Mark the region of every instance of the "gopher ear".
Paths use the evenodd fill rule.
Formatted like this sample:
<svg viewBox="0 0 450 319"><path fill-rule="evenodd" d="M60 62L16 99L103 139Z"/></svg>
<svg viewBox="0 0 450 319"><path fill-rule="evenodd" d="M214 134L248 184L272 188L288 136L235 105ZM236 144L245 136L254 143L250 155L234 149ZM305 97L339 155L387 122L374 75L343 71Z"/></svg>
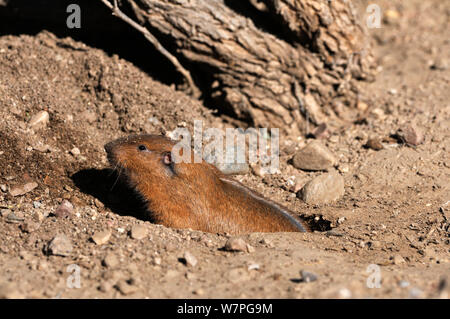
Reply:
<svg viewBox="0 0 450 319"><path fill-rule="evenodd" d="M165 152L163 155L163 163L166 165L171 165L172 163L172 156L171 152Z"/></svg>

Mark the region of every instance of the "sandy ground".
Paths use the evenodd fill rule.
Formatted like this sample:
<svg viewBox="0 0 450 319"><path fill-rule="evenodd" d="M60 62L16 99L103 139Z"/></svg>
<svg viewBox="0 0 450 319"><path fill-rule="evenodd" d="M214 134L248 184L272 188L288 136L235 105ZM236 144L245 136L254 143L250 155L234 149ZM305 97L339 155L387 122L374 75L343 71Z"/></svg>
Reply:
<svg viewBox="0 0 450 319"><path fill-rule="evenodd" d="M0 297L53 298L368 298L448 298L450 274L450 89L450 3L440 0L378 1L385 13L382 28L370 30L379 66L376 82L364 84L363 90L371 99L360 106L367 109L366 118L339 131L331 132L323 142L338 159L337 169L345 179L345 195L335 203L309 206L293 193L292 180L298 187L324 172L305 172L291 166L292 155L310 141L303 137L281 136L281 173L261 176L252 172L237 177L243 183L311 220L320 230L308 234L297 233L251 234L240 236L255 249L250 252L229 252L221 250L229 236L188 230L177 230L150 223L133 198L120 184L113 187L115 177L110 174L103 145L112 139L132 133L150 133L163 134L185 124L191 128L194 119L201 119L210 127L224 128L227 124L198 101L157 82L128 62L68 38L60 39L47 32L34 36L0 36L0 229ZM394 138L399 129L404 129L413 124L425 139L417 146L407 145ZM31 127L30 120L43 109L51 116L46 127ZM50 240L65 234L68 243L55 243L65 256L52 256ZM143 225L147 232L146 238L132 239L129 231L136 225ZM57 208L65 199L75 207L65 217L55 213ZM364 147L370 138L382 139L382 150L375 150ZM103 232L112 234L103 244L96 244L91 237ZM301 270L313 273L318 280L304 283L300 276ZM23 184L37 186L23 195L11 196ZM182 261L187 251L196 258L196 265L187 265Z"/></svg>

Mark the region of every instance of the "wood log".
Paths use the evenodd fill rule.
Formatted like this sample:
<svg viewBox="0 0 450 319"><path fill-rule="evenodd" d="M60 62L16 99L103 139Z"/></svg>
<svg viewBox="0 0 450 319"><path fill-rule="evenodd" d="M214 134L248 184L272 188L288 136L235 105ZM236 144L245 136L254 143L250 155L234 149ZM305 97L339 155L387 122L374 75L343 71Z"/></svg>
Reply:
<svg viewBox="0 0 450 319"><path fill-rule="evenodd" d="M195 79L208 79L206 90L216 105L223 105L233 111L234 116L256 126L281 128L284 132L295 133L304 132L308 123L337 125L356 116L352 110L358 97L358 89L354 81L372 78L374 65L370 50L370 46L362 28L358 22L350 1L306 0L264 0L265 8L251 0L254 10L234 10L235 4L229 5L233 1L219 0L122 0L129 4L134 12L134 18L171 46L173 51L189 67ZM267 10L272 17L292 35L288 41L256 25L253 21L259 15L267 15Z"/></svg>

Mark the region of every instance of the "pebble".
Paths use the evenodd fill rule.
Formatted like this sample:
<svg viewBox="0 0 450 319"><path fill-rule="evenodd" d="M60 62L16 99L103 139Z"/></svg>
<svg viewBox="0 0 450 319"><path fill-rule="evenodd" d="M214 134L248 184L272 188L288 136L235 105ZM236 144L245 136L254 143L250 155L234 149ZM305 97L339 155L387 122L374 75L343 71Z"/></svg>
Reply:
<svg viewBox="0 0 450 319"><path fill-rule="evenodd" d="M105 230L101 231L95 232L93 236L91 237L95 244L100 245L102 245L108 242L111 236L111 231L109 230Z"/></svg>
<svg viewBox="0 0 450 319"><path fill-rule="evenodd" d="M339 199L343 196L345 191L344 186L344 178L335 171L331 171L331 172L323 174L315 178L310 181L297 193L297 197L301 198L304 201L309 204L322 204L329 203L335 201Z"/></svg>
<svg viewBox="0 0 450 319"><path fill-rule="evenodd" d="M329 133L327 129L327 125L324 123L322 123L313 130L312 135L317 139L324 139L328 137L329 135Z"/></svg>
<svg viewBox="0 0 450 319"><path fill-rule="evenodd" d="M35 182L31 182L23 185L13 187L10 191L11 196L15 197L16 196L20 196L32 191L33 190L39 185Z"/></svg>
<svg viewBox="0 0 450 319"><path fill-rule="evenodd" d="M190 251L185 251L183 258L187 266L194 267L196 266L198 262L196 257L189 252Z"/></svg>
<svg viewBox="0 0 450 319"><path fill-rule="evenodd" d="M7 186L4 184L0 184L0 190L3 192L7 192Z"/></svg>
<svg viewBox="0 0 450 319"><path fill-rule="evenodd" d="M241 251L244 252L249 252L248 246L252 247L246 243L243 239L235 237L232 237L228 239L224 247L222 248L226 251L237 252Z"/></svg>
<svg viewBox="0 0 450 319"><path fill-rule="evenodd" d="M69 256L73 249L72 243L71 241L66 235L62 234L58 234L49 242L48 249L47 248L48 253L52 255L56 255L66 257L64 256Z"/></svg>
<svg viewBox="0 0 450 319"><path fill-rule="evenodd" d="M72 204L67 200L63 200L63 201L56 209L54 215L59 218L65 218L70 217L73 213L74 208Z"/></svg>
<svg viewBox="0 0 450 319"><path fill-rule="evenodd" d="M314 171L321 170L325 170L335 165L336 165L337 161L334 155L329 151L327 147L322 144L319 140L314 140L305 147L299 151L295 154L292 160L293 166L299 169L306 170Z"/></svg>
<svg viewBox="0 0 450 319"><path fill-rule="evenodd" d="M108 253L105 257L102 262L105 267L110 268L114 268L118 266L119 264L119 260L116 255L112 254L113 253Z"/></svg>
<svg viewBox="0 0 450 319"><path fill-rule="evenodd" d="M49 122L49 113L46 111L41 111L37 113L30 119L29 124L31 128L36 129L45 128Z"/></svg>
<svg viewBox="0 0 450 319"><path fill-rule="evenodd" d="M416 146L420 144L424 141L424 136L420 130L416 127L414 125L411 125L400 128L397 132L397 136L406 144L409 145Z"/></svg>
<svg viewBox="0 0 450 319"><path fill-rule="evenodd" d="M147 235L148 232L146 227L143 225L134 225L131 229L130 235L131 233L131 238L139 240L143 239L148 236Z"/></svg>
<svg viewBox="0 0 450 319"><path fill-rule="evenodd" d="M25 218L23 213L21 212L15 212L11 211L7 216L6 219L8 223L19 223L23 222Z"/></svg>
<svg viewBox="0 0 450 319"><path fill-rule="evenodd" d="M247 269L248 271L255 270L259 270L260 268L259 264L253 263L249 265L248 265Z"/></svg>
<svg viewBox="0 0 450 319"><path fill-rule="evenodd" d="M431 68L431 69L436 70L447 70L450 66L450 65L449 61L441 57L439 57L432 63Z"/></svg>
<svg viewBox="0 0 450 319"><path fill-rule="evenodd" d="M404 258L400 255L396 255L393 257L393 261L395 265L397 265L404 264L405 262Z"/></svg>
<svg viewBox="0 0 450 319"><path fill-rule="evenodd" d="M307 283L315 281L318 279L318 276L315 274L314 273L303 270L301 270L300 273L301 277L301 281Z"/></svg>
<svg viewBox="0 0 450 319"><path fill-rule="evenodd" d="M75 147L69 151L73 156L77 156L81 154L80 150L78 149L80 148Z"/></svg>
<svg viewBox="0 0 450 319"><path fill-rule="evenodd" d="M1 284L0 285L0 299L23 299L24 297L23 295L19 290L15 283L3 283Z"/></svg>
<svg viewBox="0 0 450 319"><path fill-rule="evenodd" d="M368 148L372 149L377 151L383 149L383 146L381 142L378 138L372 138L368 140L365 146Z"/></svg>
<svg viewBox="0 0 450 319"><path fill-rule="evenodd" d="M398 283L401 288L405 288L410 286L410 283L406 281L402 280Z"/></svg>
<svg viewBox="0 0 450 319"><path fill-rule="evenodd" d="M36 209L41 207L42 203L38 201L33 201L33 207L36 208Z"/></svg>
<svg viewBox="0 0 450 319"><path fill-rule="evenodd" d="M37 222L42 223L45 218L44 214L43 213L39 211L35 211L32 216L32 219Z"/></svg>

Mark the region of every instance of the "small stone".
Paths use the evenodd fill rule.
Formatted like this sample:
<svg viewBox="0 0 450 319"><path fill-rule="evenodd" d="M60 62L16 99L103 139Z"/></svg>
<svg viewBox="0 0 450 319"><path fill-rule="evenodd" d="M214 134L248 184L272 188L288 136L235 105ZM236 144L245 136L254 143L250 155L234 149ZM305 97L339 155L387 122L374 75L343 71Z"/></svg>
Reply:
<svg viewBox="0 0 450 319"><path fill-rule="evenodd" d="M315 281L318 279L318 276L315 274L314 273L303 270L302 269L300 273L301 277L301 281L307 283Z"/></svg>
<svg viewBox="0 0 450 319"><path fill-rule="evenodd" d="M183 258L187 266L194 267L196 266L198 262L196 257L189 252L190 251L185 251Z"/></svg>
<svg viewBox="0 0 450 319"><path fill-rule="evenodd" d="M404 258L400 255L395 255L393 258L393 263L396 265L404 264L405 262Z"/></svg>
<svg viewBox="0 0 450 319"><path fill-rule="evenodd" d="M424 141L424 137L421 131L416 127L412 125L411 125L401 128L397 131L397 135L403 143L408 144L406 145L416 146L420 144Z"/></svg>
<svg viewBox="0 0 450 319"><path fill-rule="evenodd" d="M247 244L243 239L235 237L232 237L228 239L224 247L222 248L226 251L236 252L243 251L241 252L246 252L248 251Z"/></svg>
<svg viewBox="0 0 450 319"><path fill-rule="evenodd" d="M143 225L134 225L131 230L131 237L134 239L140 240L145 238L146 237L148 232L146 227Z"/></svg>
<svg viewBox="0 0 450 319"><path fill-rule="evenodd" d="M113 253L108 253L105 257L102 262L105 267L110 268L114 268L118 266L119 265L119 261L116 255L112 254Z"/></svg>
<svg viewBox="0 0 450 319"><path fill-rule="evenodd" d="M153 260L153 264L156 265L161 265L162 259L159 257L154 257Z"/></svg>
<svg viewBox="0 0 450 319"><path fill-rule="evenodd" d="M70 152L73 156L77 156L81 154L80 150L78 149L80 148L75 147L74 148L70 150Z"/></svg>
<svg viewBox="0 0 450 319"><path fill-rule="evenodd" d="M23 213L21 212L15 212L11 211L7 216L6 219L8 223L19 223L23 222L25 218Z"/></svg>
<svg viewBox="0 0 450 319"><path fill-rule="evenodd" d="M251 264L247 267L248 271L255 270L259 270L260 268L259 264L253 263Z"/></svg>
<svg viewBox="0 0 450 319"><path fill-rule="evenodd" d="M410 286L410 283L406 281L402 280L398 283L401 288L405 288Z"/></svg>
<svg viewBox="0 0 450 319"><path fill-rule="evenodd" d="M105 231L101 231L95 232L93 236L92 237L93 242L98 245L102 245L108 242L111 236L111 231L109 230L103 230Z"/></svg>
<svg viewBox="0 0 450 319"><path fill-rule="evenodd" d="M339 172L343 174L348 173L350 170L350 168L348 164L340 164L338 167Z"/></svg>
<svg viewBox="0 0 450 319"><path fill-rule="evenodd" d="M450 66L450 65L449 61L441 57L438 57L431 65L431 69L436 70L442 70L440 71L447 70Z"/></svg>
<svg viewBox="0 0 450 319"><path fill-rule="evenodd" d="M0 299L23 299L24 297L23 295L19 290L15 283L3 283L1 284L0 285Z"/></svg>
<svg viewBox="0 0 450 319"><path fill-rule="evenodd" d="M65 218L70 217L73 213L73 205L67 200L63 200L63 201L56 209L54 215L59 218Z"/></svg>
<svg viewBox="0 0 450 319"><path fill-rule="evenodd" d="M338 217L337 223L340 224L345 223L343 222L347 219L344 217L340 217L339 219Z"/></svg>
<svg viewBox="0 0 450 319"><path fill-rule="evenodd" d="M33 207L36 208L36 209L41 207L42 203L38 201L33 201Z"/></svg>
<svg viewBox="0 0 450 319"><path fill-rule="evenodd" d="M129 295L134 293L138 290L137 289L134 285L130 285L127 281L123 280L121 280L114 286L116 287L118 291L124 295Z"/></svg>
<svg viewBox="0 0 450 319"><path fill-rule="evenodd" d="M383 146L381 142L378 138L372 138L368 140L365 146L368 148L372 149L377 151L383 149Z"/></svg>
<svg viewBox="0 0 450 319"><path fill-rule="evenodd" d="M39 211L35 211L37 212L34 212L32 216L32 220L39 223L43 222L43 220L44 220L46 216L41 212Z"/></svg>
<svg viewBox="0 0 450 319"><path fill-rule="evenodd" d="M0 189L1 191L6 193L7 191L7 186L4 184L0 184Z"/></svg>
<svg viewBox="0 0 450 319"><path fill-rule="evenodd" d="M41 111L37 113L30 119L29 124L30 127L37 130L37 129L44 128L46 127L49 122L49 113L46 111Z"/></svg>
<svg viewBox="0 0 450 319"><path fill-rule="evenodd" d="M326 123L322 123L313 130L312 135L317 139L325 139L329 136L329 132L328 132Z"/></svg>
<svg viewBox="0 0 450 319"><path fill-rule="evenodd" d="M62 234L59 234L53 238L49 243L48 248L47 250L49 254L54 255L61 256L66 257L64 256L69 256L73 249L73 247L71 241L66 235Z"/></svg>
<svg viewBox="0 0 450 319"><path fill-rule="evenodd" d="M335 171L333 171L321 175L308 182L297 194L297 196L309 204L322 204L329 203L335 201L339 199L343 196L345 191L344 186L344 178Z"/></svg>
<svg viewBox="0 0 450 319"><path fill-rule="evenodd" d="M299 169L306 170L314 171L321 170L325 170L337 164L337 161L333 154L329 151L327 147L322 144L319 140L314 140L305 147L299 151L295 154L292 160L293 166Z"/></svg>
<svg viewBox="0 0 450 319"><path fill-rule="evenodd" d="M16 196L20 196L32 191L33 190L39 185L35 182L31 182L23 185L14 187L15 188L10 189L10 192L11 196L15 197Z"/></svg>

